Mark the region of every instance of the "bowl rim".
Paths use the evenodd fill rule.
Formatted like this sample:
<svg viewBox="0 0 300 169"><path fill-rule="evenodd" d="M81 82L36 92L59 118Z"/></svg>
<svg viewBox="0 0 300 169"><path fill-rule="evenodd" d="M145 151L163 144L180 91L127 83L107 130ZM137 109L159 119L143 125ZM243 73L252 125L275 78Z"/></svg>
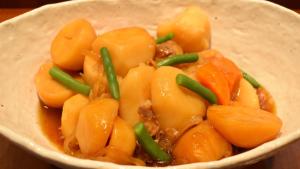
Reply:
<svg viewBox="0 0 300 169"><path fill-rule="evenodd" d="M138 168L136 169L150 168L154 168L152 167L148 167L124 165L120 165L109 162L105 162L97 161L86 159L81 159L74 157L68 155L58 151L48 149L35 143L29 139L18 134L14 132L10 129L0 124L0 135L2 135L15 144L29 152L33 153L35 155L51 161L56 164L62 164L67 165L72 167L93 168L107 168L107 167L115 169ZM201 162L181 165L162 167L154 167L156 168L162 168L183 169L188 168L192 169L203 168L218 168L223 167L230 166L234 164L238 166L248 161L259 158L263 158L265 155L275 151L288 144L300 139L300 129L297 130L284 136L268 142L260 146L246 152L226 158L217 161L205 162ZM45 10L49 10L53 8L60 7L67 5L96 2L98 0L72 0L74 1L69 1L52 4L45 5L11 19L5 21L0 23L0 27L9 24L15 23L32 15L36 15ZM291 10L274 3L268 1L254 0L239 0L246 2L257 3L263 5L269 6L275 9L283 11L297 18L300 22L300 15L295 12Z"/></svg>

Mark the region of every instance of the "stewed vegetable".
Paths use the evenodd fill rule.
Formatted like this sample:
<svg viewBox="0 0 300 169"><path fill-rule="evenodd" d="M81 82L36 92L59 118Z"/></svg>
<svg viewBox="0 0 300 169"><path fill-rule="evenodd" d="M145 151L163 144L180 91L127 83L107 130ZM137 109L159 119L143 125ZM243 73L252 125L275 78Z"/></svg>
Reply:
<svg viewBox="0 0 300 169"><path fill-rule="evenodd" d="M137 123L134 128L138 141L145 150L151 157L161 162L167 162L171 160L171 159L170 155L163 151L161 147L154 141L145 127L143 123Z"/></svg>
<svg viewBox="0 0 300 169"><path fill-rule="evenodd" d="M90 23L84 19L78 19L66 24L55 37L51 45L51 60L41 65L35 77L35 85L44 110L56 110L55 119L53 112L42 112L43 117L42 128L52 127L44 131L48 137L58 137L49 140L61 141L60 145L65 153L76 157L109 162L126 165L163 166L212 161L228 158L238 153L239 148L245 150L256 147L277 137L283 123L275 113L275 104L270 93L250 75L244 72L232 61L216 50L211 49L211 34L209 18L203 10L196 6L190 6L172 19L160 23L157 28L157 40L142 27L125 27L105 32L101 30L95 31ZM96 32L104 32L96 36Z"/></svg>
<svg viewBox="0 0 300 169"><path fill-rule="evenodd" d="M59 68L55 66L53 66L49 71L49 73L52 77L53 78L68 88L69 88L77 92L81 93L85 95L89 95L90 89L90 87L89 86L82 83L76 80L71 76L63 71Z"/></svg>
<svg viewBox="0 0 300 169"><path fill-rule="evenodd" d="M157 38L156 41L157 44L160 44L169 40L173 39L174 35L173 33L169 33L165 35L165 36Z"/></svg>
<svg viewBox="0 0 300 169"><path fill-rule="evenodd" d="M245 72L243 72L243 76L245 80L246 79L253 87L257 88L261 86L254 78Z"/></svg>
<svg viewBox="0 0 300 169"><path fill-rule="evenodd" d="M49 62L42 64L40 68L35 77L35 83L38 94L42 102L48 106L55 108L58 108L62 107L65 101L75 94L71 89L69 89L55 80L50 76L49 71L53 66L53 63Z"/></svg>
<svg viewBox="0 0 300 169"><path fill-rule="evenodd" d="M181 54L183 55L178 55L172 56L157 63L157 65L158 67L163 66L169 66L183 63L187 63L196 62L198 59L199 58L197 54Z"/></svg>
<svg viewBox="0 0 300 169"><path fill-rule="evenodd" d="M179 14L174 18L170 20L163 22L158 25L157 34L158 37L162 37L165 36L171 32L174 33L174 41L178 43L183 49L184 52L197 52L205 50L210 48L211 32L209 20L207 14L203 10L196 6L191 6L186 8L183 12Z"/></svg>
<svg viewBox="0 0 300 169"><path fill-rule="evenodd" d="M212 105L213 104L217 103L217 99L214 93L200 84L194 80L190 78L189 77L182 74L178 74L176 77L176 83L189 89L190 89L198 94L209 101Z"/></svg>
<svg viewBox="0 0 300 169"><path fill-rule="evenodd" d="M116 75L113 64L112 63L111 58L109 52L107 48L104 47L100 49L101 57L103 61L104 68L106 75L108 83L108 84L110 91L111 94L114 99L119 100L120 96L119 90L119 86Z"/></svg>
<svg viewBox="0 0 300 169"><path fill-rule="evenodd" d="M90 45L96 38L96 33L91 24L87 21L83 19L79 19L71 22L65 25L58 33L53 41L51 45L51 54L53 62L60 67L67 70L81 70L83 65L84 57L83 51L90 49Z"/></svg>
<svg viewBox="0 0 300 169"><path fill-rule="evenodd" d="M91 44L94 52L98 53L102 47L106 47L110 52L112 61L116 71L117 75L124 77L130 69L135 67L144 62L150 61L154 57L155 53L155 41L145 29L138 27L130 27L118 29L99 35L95 41Z"/></svg>

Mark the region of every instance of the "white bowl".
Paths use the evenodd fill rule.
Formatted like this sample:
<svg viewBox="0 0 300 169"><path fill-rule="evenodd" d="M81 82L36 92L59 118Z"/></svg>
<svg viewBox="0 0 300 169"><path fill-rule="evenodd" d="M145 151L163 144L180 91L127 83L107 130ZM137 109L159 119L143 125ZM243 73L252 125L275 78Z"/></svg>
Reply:
<svg viewBox="0 0 300 169"><path fill-rule="evenodd" d="M0 97L0 133L15 143L50 162L62 167L91 168L111 168L116 169L125 168L145 168L141 167L123 166L110 163L75 158L58 151L46 138L41 131L38 121L38 99L33 82L34 75L37 71L40 64L50 57L49 52L50 44L57 31L67 22L76 18L87 18L99 33L119 27L135 25L144 27L154 35L156 25L159 21L173 16L186 6L192 4L199 5L208 12L211 19L213 36L212 41L212 47L220 50L228 57L232 59L242 68L257 78L272 94L276 100L278 113L284 124L280 136L276 139L244 153L217 161L168 167L173 169L196 168L220 168L244 165L256 162L270 155L282 147L300 138L300 111L298 102L300 98L300 55L300 15L284 8L266 1L254 0L188 0L184 1L176 0L155 0L151 1L143 0L105 0L101 1L89 0L87 1L74 1L44 6L13 19L0 23Z"/></svg>

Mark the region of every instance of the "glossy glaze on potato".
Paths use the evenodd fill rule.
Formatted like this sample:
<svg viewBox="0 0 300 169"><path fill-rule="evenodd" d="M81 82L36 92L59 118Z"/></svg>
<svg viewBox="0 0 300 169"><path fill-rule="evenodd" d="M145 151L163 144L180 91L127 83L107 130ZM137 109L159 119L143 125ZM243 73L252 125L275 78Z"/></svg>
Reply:
<svg viewBox="0 0 300 169"><path fill-rule="evenodd" d="M147 31L141 28L137 27L132 27L128 28L124 28L115 30L105 33L97 37L97 39L93 42L92 47L95 52L99 52L101 47L107 47L109 50L112 58L113 64L116 70L117 74L123 77L126 75L130 68L136 67L140 63L142 63L150 60L154 57L155 53L155 42L154 40Z"/></svg>
<svg viewBox="0 0 300 169"><path fill-rule="evenodd" d="M78 121L75 135L79 145L81 152L85 154L94 154L102 150L106 144L110 135L113 125L114 121L117 116L119 106L118 102L112 99L108 99L99 99L89 103L88 105L81 109Z"/></svg>
<svg viewBox="0 0 300 169"><path fill-rule="evenodd" d="M67 138L74 134L77 124L79 116L79 114L82 108L86 106L89 102L89 99L86 97L80 94L78 94L73 96L64 102L63 109L62 108L61 127L62 133L65 138Z"/></svg>
<svg viewBox="0 0 300 169"><path fill-rule="evenodd" d="M130 70L124 78L122 84L120 91L121 92L120 107L119 111L120 113L120 117L122 118L128 123L132 126L141 121L141 119L139 113L139 109L143 104L145 101L149 100L151 96L150 93L151 93L150 86L153 74L155 69L153 67L145 65L140 65L140 66L130 69ZM133 93L131 89L135 89Z"/></svg>
<svg viewBox="0 0 300 169"><path fill-rule="evenodd" d="M184 73L180 69L168 66L164 66L157 69L154 73L153 78L151 82L151 98L153 106L153 110L159 121L161 129L174 128L180 131L186 127L186 125L189 125L193 118L202 118L205 114L206 109L202 98L190 91L177 85L175 80L177 73ZM177 99L180 98L180 101Z"/></svg>
<svg viewBox="0 0 300 169"><path fill-rule="evenodd" d="M91 24L87 21L83 19L78 19L69 23L63 27L54 39L51 45L51 55L54 63L65 69L70 70L81 70L83 65L84 57L83 53L91 48L91 44L96 37L96 33Z"/></svg>
<svg viewBox="0 0 300 169"><path fill-rule="evenodd" d="M175 145L173 152L174 158L176 164L183 164L195 162L204 162L218 160L224 157L230 156L232 153L232 149L231 144L224 139L211 125L208 121L205 121L192 128L179 138Z"/></svg>
<svg viewBox="0 0 300 169"><path fill-rule="evenodd" d="M207 14L203 10L196 6L190 6L172 20L166 21L158 25L157 33L158 37L163 36L171 32L175 33L174 41L178 43L182 47L184 52L197 52L208 49L210 47L211 35L210 25L209 20Z"/></svg>
<svg viewBox="0 0 300 169"><path fill-rule="evenodd" d="M53 64L54 63L48 62L41 66L38 72L35 76L35 83L38 94L40 99L48 106L55 108L61 108L66 100L75 94L73 91L67 88L56 81L50 76L48 72L53 65Z"/></svg>
<svg viewBox="0 0 300 169"><path fill-rule="evenodd" d="M208 119L218 132L232 144L238 147L247 148L252 148L260 145L266 142L275 138L279 133L282 126L282 122L276 115L266 111L259 109L249 107L237 106L211 106L208 108L207 115Z"/></svg>

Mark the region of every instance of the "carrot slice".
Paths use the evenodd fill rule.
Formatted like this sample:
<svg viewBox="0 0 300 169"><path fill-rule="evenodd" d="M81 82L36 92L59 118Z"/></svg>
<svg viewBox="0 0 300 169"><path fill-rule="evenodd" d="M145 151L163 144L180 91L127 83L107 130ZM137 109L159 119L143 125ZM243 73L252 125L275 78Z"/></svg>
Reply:
<svg viewBox="0 0 300 169"><path fill-rule="evenodd" d="M234 93L238 86L239 82L242 77L242 75L240 69L230 60L222 56L219 55L215 57L207 57L208 61L218 68L218 70L224 73L226 79L227 79L231 95Z"/></svg>
<svg viewBox="0 0 300 169"><path fill-rule="evenodd" d="M222 72L218 70L218 68L211 63L206 63L208 64L205 64L199 68L196 75L199 82L205 86L210 89L217 95L219 105L220 104L225 105L229 104L230 100L230 90L225 76Z"/></svg>

